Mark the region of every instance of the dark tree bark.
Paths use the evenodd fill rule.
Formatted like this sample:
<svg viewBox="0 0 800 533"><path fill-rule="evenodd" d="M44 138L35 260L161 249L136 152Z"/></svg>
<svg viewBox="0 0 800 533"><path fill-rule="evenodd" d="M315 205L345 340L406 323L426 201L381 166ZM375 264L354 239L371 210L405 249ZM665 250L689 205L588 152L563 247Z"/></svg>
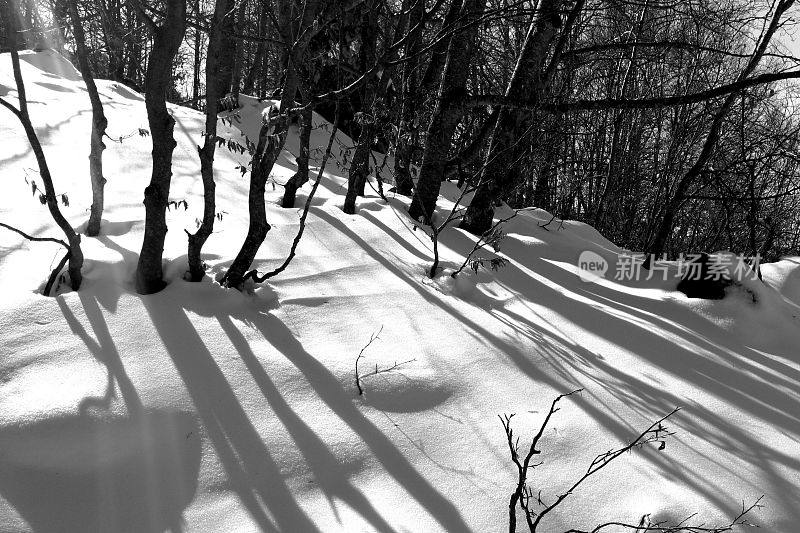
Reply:
<svg viewBox="0 0 800 533"><path fill-rule="evenodd" d="M242 73L244 58L243 41L237 39L235 42L233 67L231 75L230 90L234 105L238 107L239 97L242 78ZM247 2L242 0L238 7L236 18L236 28L241 28L244 24L244 20L246 13Z"/></svg>
<svg viewBox="0 0 800 533"><path fill-rule="evenodd" d="M130 43L127 64L125 68L126 78L120 81L140 92L142 77L140 73L144 63L143 58L143 50L142 39L143 28L142 23L135 14L132 9L128 6L127 25L127 30L130 35Z"/></svg>
<svg viewBox="0 0 800 533"><path fill-rule="evenodd" d="M310 106L303 109L300 116L299 133L299 153L296 159L298 169L294 175L286 182L285 189L281 204L285 208L293 208L296 200L296 192L300 188L308 181L309 177L310 137L313 126L312 121L314 107Z"/></svg>
<svg viewBox="0 0 800 533"><path fill-rule="evenodd" d="M417 113L417 102L419 95L419 60L418 55L422 42L421 38L422 32L421 24L424 14L424 2L420 0L410 0L415 3L411 8L408 25L413 33L406 42L404 57L411 58L404 64L402 77L400 122L395 152L395 162L394 171L395 189L398 194L410 196L413 189L413 182L410 170L413 148L416 142L418 128L414 125Z"/></svg>
<svg viewBox="0 0 800 533"><path fill-rule="evenodd" d="M348 180L348 187L343 208L343 211L347 214L355 214L356 208L355 204L357 196L364 196L366 183L370 170L370 158L372 146L375 137L376 127L376 122L373 116L363 116L359 122L361 129L354 154L350 164L350 168Z"/></svg>
<svg viewBox="0 0 800 533"><path fill-rule="evenodd" d="M253 157L248 204L250 221L245 241L223 280L227 287L239 287L243 281L245 273L252 263L259 248L265 239L268 232L271 228L266 217L266 208L264 198L265 186L275 162L284 146L288 129L288 117L276 112L266 124L262 126L256 151ZM284 89L291 89L290 78L294 77L288 74Z"/></svg>
<svg viewBox="0 0 800 533"><path fill-rule="evenodd" d="M343 211L348 214L354 214L356 198L364 195L366 182L369 174L369 165L372 147L375 137L377 125L376 114L380 105L379 99L377 78L374 74L369 77L365 85L361 115L358 121L361 128L352 159L350 165L348 180L348 186L343 207ZM376 1L364 3L361 22L361 45L360 68L362 72L367 72L374 64L377 58L377 39L378 35Z"/></svg>
<svg viewBox="0 0 800 533"><path fill-rule="evenodd" d="M262 69L262 67L267 50L266 42L262 40L257 43L253 60L249 67L247 75L244 79L242 90L245 94L250 95L254 94L256 78L257 75L265 76L267 74ZM266 5L260 4L259 23L258 29L259 35L266 35L269 20L269 10L270 6Z"/></svg>
<svg viewBox="0 0 800 533"><path fill-rule="evenodd" d="M225 11L226 15L223 20L221 29L222 35L222 40L220 44L218 70L216 80L216 93L219 98L223 98L231 91L234 71L234 66L237 46L236 41L232 35L234 28L235 20L236 0L226 0L225 5Z"/></svg>
<svg viewBox="0 0 800 533"><path fill-rule="evenodd" d="M518 176L513 163L514 148L519 135L524 134L531 125L533 117L531 112L515 111L504 107L500 112L491 140L482 178L474 196L461 222L460 227L476 235L482 234L491 228L494 214L494 204L504 195L511 191L516 184ZM546 89L548 81L545 71L545 61L555 37L562 25L560 14L564 1L560 0L542 0L538 6L536 19L531 23L513 74L506 91L506 97L511 98L540 99Z"/></svg>
<svg viewBox="0 0 800 533"><path fill-rule="evenodd" d="M86 234L93 237L99 235L104 205L104 187L106 180L103 174L102 154L105 147L103 140L108 122L105 116L101 100L91 70L83 26L78 11L77 0L70 0L68 8L72 22L79 68L88 91L92 109L92 127L90 143L89 169L92 191L92 203L90 211L90 217L87 225Z"/></svg>
<svg viewBox="0 0 800 533"><path fill-rule="evenodd" d="M201 174L204 190L204 205L203 218L200 226L194 234L188 234L188 253L189 279L194 282L201 281L205 275L205 270L201 255L203 247L208 238L212 234L216 212L215 199L215 184L213 167L216 147L218 103L220 95L216 92L218 88L217 81L220 59L220 50L224 38L223 34L228 0L216 0L209 36L206 58L206 89L205 102L206 108L204 144L202 148L198 147L201 166Z"/></svg>
<svg viewBox="0 0 800 533"><path fill-rule="evenodd" d="M199 110L199 102L201 98L200 92L202 60L201 53L201 45L203 33L199 27L196 27L194 32L193 53L193 76L192 87L191 106ZM201 11L200 0L193 0L193 9L196 16L199 16ZM213 31L213 29L208 32Z"/></svg>
<svg viewBox="0 0 800 533"><path fill-rule="evenodd" d="M449 47L437 103L427 131L427 140L422 158L422 164L412 202L409 208L409 215L414 219L429 223L434 210L442 181L444 177L445 167L455 130L463 114L463 109L460 103L466 93L466 85L469 69L469 62L474 48L478 25L470 23L482 14L486 0L465 0L462 7L461 18L464 28L453 36Z"/></svg>
<svg viewBox="0 0 800 533"><path fill-rule="evenodd" d="M152 169L151 182L144 190L145 220L145 232L136 272L136 290L141 294L151 294L164 289L162 260L164 241L167 233L166 216L172 173L172 154L176 144L173 134L175 121L167 109L166 96L171 84L172 63L182 41L186 25L186 0L174 0L167 2L164 21L159 26L138 6L137 13L149 27L153 35L153 42L146 73L145 101L152 140Z"/></svg>
<svg viewBox="0 0 800 533"><path fill-rule="evenodd" d="M250 185L248 204L250 220L247 234L241 248L222 281L227 287L240 287L244 280L244 276L254 259L270 228L267 221L264 197L266 183L274 165L284 146L289 126L288 110L293 106L298 86L298 76L296 66L304 56L306 48L312 35L311 28L321 8L321 0L307 0L298 23L294 24L293 3L285 0L279 4L278 18L280 25L281 39L286 43L293 43L288 54L287 69L282 91L280 109L270 113L261 128L257 148L252 160Z"/></svg>
<svg viewBox="0 0 800 533"><path fill-rule="evenodd" d="M108 63L107 74L108 78L117 81L123 82L124 78L125 64L124 58L125 54L125 40L123 36L126 31L121 27L119 7L110 2L97 2L105 43L107 49Z"/></svg>
<svg viewBox="0 0 800 533"><path fill-rule="evenodd" d="M0 97L0 104L11 112L20 120L35 156L45 191L46 204L51 215L56 223L66 236L69 246L68 271L72 289L77 291L80 287L82 282L82 275L81 270L84 259L80 244L81 239L60 211L52 179L42 146L34 129L28 111L26 93L21 71L17 48L16 14L9 3L4 11L8 18L9 34L8 38L13 70L19 101L19 110Z"/></svg>
<svg viewBox="0 0 800 533"><path fill-rule="evenodd" d="M445 36L436 42L431 51L431 56L420 84L420 94L424 95L432 91L441 84L442 77L442 73L446 64L449 46L452 38L454 27L459 23L458 19L463 6L463 0L453 0L450 5L444 19L442 29L445 33Z"/></svg>

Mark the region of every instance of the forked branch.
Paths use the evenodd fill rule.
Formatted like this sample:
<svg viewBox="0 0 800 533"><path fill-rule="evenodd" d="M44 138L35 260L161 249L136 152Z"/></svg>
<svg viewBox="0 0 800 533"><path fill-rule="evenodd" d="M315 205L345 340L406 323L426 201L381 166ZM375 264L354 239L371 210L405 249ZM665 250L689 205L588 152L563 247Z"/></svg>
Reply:
<svg viewBox="0 0 800 533"><path fill-rule="evenodd" d="M517 483L509 502L509 533L516 533L516 515L518 506L523 512L530 532L535 533L544 517L556 509L588 479L625 453L648 444L657 444L659 452L665 449L667 436L675 434L665 426L665 421L679 411L679 406L654 422L626 445L597 455L588 466L584 474L550 504L545 504L542 500L540 490L536 495L528 484L528 471L542 463L531 463L534 456L540 454L539 442L554 413L560 409L556 406L562 398L581 392L582 388L559 396L553 401L549 411L523 458L520 456L519 437L515 436L512 426L513 414L500 416L512 460L518 471ZM643 515L638 524L616 521L609 521L588 530L572 528L564 533L601 533L607 530L621 531L629 530L635 533L655 532L660 533L722 533L731 531L738 526L755 526L748 519L748 515L753 511L761 508L762 496L749 506L743 503L741 512L727 524L714 526L701 525L690 525L693 515L677 523L670 523L665 520L653 522L650 515ZM531 507L535 505L542 508L538 512Z"/></svg>

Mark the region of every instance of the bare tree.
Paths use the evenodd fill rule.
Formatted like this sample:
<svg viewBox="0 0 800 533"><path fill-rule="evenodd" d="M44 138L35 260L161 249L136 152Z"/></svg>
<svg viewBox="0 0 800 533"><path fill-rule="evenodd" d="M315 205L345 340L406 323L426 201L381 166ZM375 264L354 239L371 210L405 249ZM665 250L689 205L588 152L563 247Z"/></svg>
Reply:
<svg viewBox="0 0 800 533"><path fill-rule="evenodd" d="M715 114L709 131L700 154L696 161L678 183L675 191L666 206L663 217L649 251L645 266L649 266L651 256L662 256L667 240L672 232L674 219L678 210L685 200L690 188L700 176L711 157L718 141L724 121L739 96L736 92L732 92L726 96L722 104ZM777 4L771 20L755 49L752 56L736 81L740 82L749 78L761 61L776 31L781 27L783 16L794 5L794 0L780 0Z"/></svg>
<svg viewBox="0 0 800 533"><path fill-rule="evenodd" d="M258 144L251 163L251 175L248 202L250 220L247 234L240 250L229 269L223 277L223 283L230 287L239 287L244 280L244 276L254 259L270 228L266 216L266 209L264 201L265 186L274 165L284 146L289 125L289 112L293 106L298 86L298 75L296 66L303 56L306 47L313 34L312 26L322 6L320 0L306 0L299 2L284 0L278 3L280 8L277 17L281 38L288 48L286 77L283 84L280 107L266 117L259 134Z"/></svg>
<svg viewBox="0 0 800 533"><path fill-rule="evenodd" d="M90 99L92 111L92 127L90 141L89 170L92 189L92 203L86 231L87 236L95 236L99 235L104 205L104 188L106 180L103 174L103 164L102 159L105 146L103 140L108 122L105 116L102 103L92 73L83 25L78 9L78 0L69 0L68 8L76 44L76 53L78 61L78 65Z"/></svg>
<svg viewBox="0 0 800 533"><path fill-rule="evenodd" d="M68 271L72 289L77 291L80 287L83 280L81 270L84 258L80 244L81 239L60 211L51 173L42 147L31 121L29 113L26 92L19 61L16 26L14 22L17 16L10 2L7 2L3 11L7 18L8 38L14 76L19 102L19 109L0 96L0 104L16 116L22 125L35 156L39 168L39 172L45 189L44 196L45 202L51 215L56 223L65 235L68 243Z"/></svg>
<svg viewBox="0 0 800 533"><path fill-rule="evenodd" d="M484 172L489 178L482 181L464 215L460 227L477 235L487 231L492 225L494 203L516 185L517 173L514 168L514 147L516 138L532 126L533 118L532 113L502 108L493 131L487 158L487 164ZM560 0L542 0L538 5L535 19L530 24L521 53L506 91L506 97L513 98L541 99L548 86L550 76L546 67L546 61L557 34L564 24L560 14L564 3ZM578 0L573 8L573 13L579 13L584 2Z"/></svg>
<svg viewBox="0 0 800 533"><path fill-rule="evenodd" d="M464 112L461 102L466 92L470 58L472 57L477 33L477 21L485 7L485 0L464 0L461 12L462 29L452 37L447 53L447 57L437 99L437 104L432 116L427 132L427 139L422 158L422 164L409 212L413 219L429 223L431 219L444 175L445 167L453 137Z"/></svg>
<svg viewBox="0 0 800 533"><path fill-rule="evenodd" d="M365 187L370 170L370 162L373 145L378 127L378 114L383 103L379 87L379 79L371 67L376 64L378 55L377 50L378 27L377 20L379 2L375 0L369 0L361 7L360 32L360 55L359 66L361 71L367 73L362 95L363 107L356 117L360 130L353 155L350 164L347 190L342 211L348 214L354 214L356 198L364 195Z"/></svg>
<svg viewBox="0 0 800 533"><path fill-rule="evenodd" d="M153 45L149 57L146 75L145 101L152 140L152 174L150 183L144 190L144 203L146 211L145 232L136 272L136 290L141 294L151 294L164 289L162 258L165 238L167 231L166 216L172 172L172 154L176 144L173 134L175 121L166 106L166 95L171 84L172 64L183 39L186 25L186 0L175 0L166 3L166 11L161 24L157 24L146 12L138 0L128 0L153 35Z"/></svg>
<svg viewBox="0 0 800 533"><path fill-rule="evenodd" d="M413 150L418 138L417 115L417 110L421 77L420 72L421 64L419 53L422 45L423 19L425 12L425 5L423 0L405 0L401 9L410 11L408 25L411 33L405 45L404 56L409 59L404 63L401 78L401 85L399 123L397 127L395 153L394 177L397 194L411 196L414 185L410 168L413 155ZM407 5L413 2L412 6Z"/></svg>
<svg viewBox="0 0 800 533"><path fill-rule="evenodd" d="M226 33L230 25L228 21L232 16L228 0L216 0L210 28L206 59L205 125L203 146L198 148L201 165L201 174L204 191L204 207L203 216L199 229L193 234L188 233L188 255L189 277L190 281L200 281L206 275L201 256L203 246L213 230L216 213L214 172L213 168L217 143L217 128L219 99L225 94L219 94L220 86L218 79L220 72L220 64L223 59L222 48L226 40Z"/></svg>
<svg viewBox="0 0 800 533"><path fill-rule="evenodd" d="M607 467L618 458L634 450L648 445L657 444L659 452L666 448L666 439L674 434L664 423L681 409L676 408L666 415L655 421L635 438L623 446L600 454L592 460L585 472L564 491L547 505L541 491L536 492L530 486L529 478L531 471L543 463L533 463L534 457L541 454L540 442L553 415L559 410L558 403L564 398L581 392L582 388L555 397L545 418L527 450L520 450L519 437L515 436L512 426L513 414L500 416L511 457L517 471L516 485L509 499L509 514L508 529L509 533L517 533L517 514L518 508L522 512L530 533L536 533L544 519L555 511L591 477ZM730 531L737 526L752 526L747 517L750 512L760 507L761 497L749 506L742 505L742 511L727 524L716 526L692 525L688 518L676 523L664 521L653 522L649 515L644 515L638 523L628 523L621 521L606 522L587 530L573 528L564 533L599 533L609 529L614 531L627 530L637 533L654 532L665 533L721 533Z"/></svg>

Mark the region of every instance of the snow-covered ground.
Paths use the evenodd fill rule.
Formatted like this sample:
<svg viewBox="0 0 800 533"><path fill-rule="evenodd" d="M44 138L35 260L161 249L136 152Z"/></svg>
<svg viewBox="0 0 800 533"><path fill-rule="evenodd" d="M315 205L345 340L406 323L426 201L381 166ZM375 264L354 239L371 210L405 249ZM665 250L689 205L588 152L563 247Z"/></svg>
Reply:
<svg viewBox="0 0 800 533"><path fill-rule="evenodd" d="M0 532L174 532L507 531L507 505L516 477L498 414L516 413L514 429L526 448L556 395L580 387L586 391L564 400L544 436L531 484L548 504L583 473L595 455L622 445L676 405L684 408L667 423L675 432L662 452L653 447L626 454L587 483L544 521L543 532L583 528L614 518L637 523L642 515L680 520L696 512L693 523L724 523L763 493L765 506L751 516L766 532L793 533L800 525L800 259L764 266L766 285L735 289L722 301L689 300L676 291L677 269L665 280L583 282L576 268L579 253L590 249L614 265L621 251L588 226L572 222L541 228L550 215L533 209L508 222L501 250L509 264L498 271L449 277L475 239L455 228L440 236L445 275L431 281L424 277L432 256L430 239L403 214L408 199L390 197L388 206L368 187L354 217L341 212L346 180L344 149L353 143L342 134L312 207L298 256L286 272L248 294L223 289L211 280L231 262L246 232L248 180L237 169L248 157L217 150L218 208L222 216L204 250L211 277L201 284L186 283L186 228L193 230L203 207L196 145L201 143L203 115L183 107L170 108L177 122L171 198L189 205L169 212L165 259L170 285L160 294L143 297L132 291L132 278L143 233L143 190L149 179L151 139L137 133L148 126L142 97L118 83L99 81L112 138L103 160L108 180L102 236L83 239L85 281L81 291L48 298L38 294L61 251L56 244L31 243L3 229L0 233ZM91 200L87 166L91 106L78 72L58 54L45 52L21 55L31 113L53 172L57 192L68 194L67 218L84 228ZM31 190L30 180L40 182L23 130L9 112L0 109L0 220L38 236L62 237ZM264 270L281 264L297 229L299 210L278 208L283 183L293 172L297 141L294 129L266 194L270 232L255 265ZM362 397L354 384L354 362L371 335L382 329L378 339L363 352L362 369L411 360L397 371L366 378ZM265 103L244 98L240 128L252 137ZM16 102L8 54L0 56L0 95ZM318 117L312 148L326 144L328 126ZM236 122L219 135L242 141ZM448 183L443 196L454 199L458 192Z"/></svg>

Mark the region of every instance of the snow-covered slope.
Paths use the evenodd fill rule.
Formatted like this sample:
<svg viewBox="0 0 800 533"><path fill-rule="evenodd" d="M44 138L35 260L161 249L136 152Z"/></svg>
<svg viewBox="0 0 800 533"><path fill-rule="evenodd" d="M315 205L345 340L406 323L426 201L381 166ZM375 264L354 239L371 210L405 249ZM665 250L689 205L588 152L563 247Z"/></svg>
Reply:
<svg viewBox="0 0 800 533"><path fill-rule="evenodd" d="M544 532L587 527L612 518L637 523L643 514L679 520L696 512L695 522L722 523L763 493L765 506L751 517L768 532L791 533L800 525L800 272L797 258L764 267L768 287L747 284L759 297L739 289L720 302L690 300L675 291L675 267L666 280L585 283L577 273L577 256L589 249L613 264L621 251L587 225L569 222L539 227L551 218L542 211L528 210L507 224L501 252L509 264L497 272L424 278L432 256L430 239L403 215L407 199L390 197L388 205L369 189L354 217L340 211L346 184L344 149L352 142L342 134L313 206L297 258L285 273L248 295L222 289L210 279L197 285L184 282L186 229L193 229L202 207L197 151L204 117L190 109L171 107L177 122L172 199L188 201L188 210L170 210L165 259L171 284L160 294L141 298L132 289L132 277L143 232L142 192L149 178L150 138L137 135L147 124L142 97L117 83L101 81L99 86L109 119L109 134L123 142L106 142L106 219L100 238L84 238L85 286L51 299L37 294L61 251L54 244L30 243L9 232L0 232L0 531L205 532L504 531L515 474L498 414L512 412L522 447L533 436L554 396L582 386L584 393L564 401L541 443L543 464L532 472L532 484L548 504L582 473L596 454L621 445L675 406L684 407L668 424L676 433L661 452L649 448L626 455L587 483L545 521ZM65 213L76 227L85 224L91 199L87 172L89 100L79 76L64 58L46 51L22 55L31 113L53 171L57 191L70 197ZM38 178L28 144L12 114L0 109L1 220L38 236L60 236L28 183ZM216 163L220 217L204 251L212 277L229 265L247 230L247 180L234 168L248 159L219 149ZM274 267L282 261L298 226L298 210L278 208L281 185L293 172L293 155L284 151L266 197L271 230L258 256L258 268ZM459 264L475 240L453 228L440 237L446 273ZM410 360L397 371L364 379L365 394L358 397L354 381L355 357L377 330L380 337L364 351L361 369ZM0 95L16 102L9 56L0 55ZM241 129L250 135L265 104L245 99ZM312 147L325 145L327 125L318 116ZM241 141L235 122L219 134ZM458 193L449 185L444 189L443 210ZM297 150L296 131L286 147Z"/></svg>

